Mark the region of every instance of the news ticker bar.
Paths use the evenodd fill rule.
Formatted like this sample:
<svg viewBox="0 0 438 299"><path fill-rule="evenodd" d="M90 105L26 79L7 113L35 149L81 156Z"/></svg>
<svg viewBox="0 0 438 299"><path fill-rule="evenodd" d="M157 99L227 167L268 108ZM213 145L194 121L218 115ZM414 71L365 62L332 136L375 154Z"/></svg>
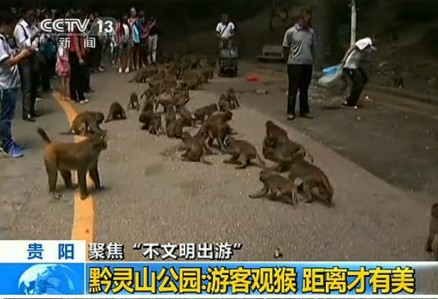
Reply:
<svg viewBox="0 0 438 299"><path fill-rule="evenodd" d="M35 295L69 295L73 298L92 295L96 298L106 296L145 298L160 295L179 298L186 296L191 298L218 297L240 298L250 296L257 298L273 297L278 298L322 298L331 295L336 298L358 298L362 296L369 298L395 296L401 296L405 298L419 298L423 296L437 297L437 290L429 286L424 287L423 277L438 277L438 263L434 262L411 263L407 262L252 262L177 262L170 263L160 262L114 262L100 263L93 262L89 263L41 263L37 264L25 263L0 263L0 273L4 274L0 286L0 298L4 296ZM417 288L420 282L421 288Z"/></svg>
<svg viewBox="0 0 438 299"><path fill-rule="evenodd" d="M127 245L116 242L104 243L90 243L86 244L85 241L64 241L21 240L17 241L0 241L0 262L7 263L34 262L54 263L58 262L65 263L84 262L88 259L90 261L124 261L126 251L130 250L134 252L143 260L209 260L207 261L218 260L223 261L232 259L236 251L241 250L243 245L240 243L230 243L226 242L216 243L180 243L176 244L170 243L134 243Z"/></svg>

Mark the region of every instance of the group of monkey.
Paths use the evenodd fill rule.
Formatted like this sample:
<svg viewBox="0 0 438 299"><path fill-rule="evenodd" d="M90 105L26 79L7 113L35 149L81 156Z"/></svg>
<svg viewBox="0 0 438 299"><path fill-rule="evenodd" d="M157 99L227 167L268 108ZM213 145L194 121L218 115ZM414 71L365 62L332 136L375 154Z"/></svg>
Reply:
<svg viewBox="0 0 438 299"><path fill-rule="evenodd" d="M145 78L149 81L149 87L140 97L135 93L131 94L127 108L139 111L139 121L143 129L154 135L166 134L170 138L177 138L182 141L177 150L185 152L181 155L183 161L199 162L212 164L204 158L208 155L226 154L232 156L222 162L229 164L236 164L236 169L246 168L256 159L262 169L259 174L259 179L263 186L261 190L254 194L249 194L250 198L265 198L294 205L300 201L311 202L316 198L331 207L333 198L333 188L323 170L313 164L313 158L302 145L291 140L285 130L270 120L265 123L265 135L262 146L262 153L264 158L276 164L272 167L267 167L254 145L247 141L233 138L237 133L228 123L233 117L231 110L238 108L240 104L233 89L229 89L226 94L220 95L218 102L200 107L191 112L186 106L190 99L189 90L196 89L201 85L208 82L213 76L214 65L201 66L198 60L193 63L167 65L162 71L153 65L138 71L132 82L144 82ZM44 157L49 184L49 191L56 200L63 196L55 189L59 170L67 188L75 189L79 185L81 200L90 196L85 179L88 172L96 190L105 188L101 185L98 169L98 161L101 151L107 148L106 131L99 127L104 122L127 118L125 110L119 102L113 102L106 117L103 113L87 111L79 113L73 121L69 131L61 134L73 134L86 135L87 138L77 143L69 143L53 142L42 128L37 129L45 144ZM438 202L432 206L429 233L426 250L434 253L434 257L438 260ZM72 184L71 170L76 170L78 175L78 184ZM184 130L185 127L196 127L201 125L194 135ZM288 177L282 176L283 172L288 172ZM212 146L216 140L217 148ZM163 117L165 127L161 124ZM143 105L139 104L143 98Z"/></svg>

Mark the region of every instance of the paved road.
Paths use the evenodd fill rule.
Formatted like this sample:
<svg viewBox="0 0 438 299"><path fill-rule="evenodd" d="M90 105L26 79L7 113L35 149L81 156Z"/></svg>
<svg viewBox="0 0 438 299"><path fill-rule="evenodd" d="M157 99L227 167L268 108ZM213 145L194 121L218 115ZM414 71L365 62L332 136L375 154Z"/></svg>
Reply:
<svg viewBox="0 0 438 299"><path fill-rule="evenodd" d="M313 155L317 164L327 172L334 186L336 207L329 209L317 204L294 207L262 200L251 200L246 195L259 188L258 169L254 167L237 171L232 166L222 164L223 156L208 156L213 165L182 162L174 151L178 142L163 136L155 138L140 130L136 113L130 112L128 120L109 123L105 126L109 131L109 149L102 153L100 167L103 184L109 188L80 203L72 192L65 191L65 198L57 203L50 203L47 191L47 180L42 160L42 143L35 131L37 125L44 127L54 140L69 140L68 136L59 135L68 125L64 111L54 99L46 99L40 106L47 114L39 119L37 124L28 124L17 120L14 131L18 141L27 146L26 157L16 160L0 159L0 226L5 237L13 239L67 239L81 235L78 230L87 230L98 243L116 241L126 244L138 242L218 242L243 243L244 247L235 257L242 260L272 260L275 248L280 246L286 260L426 260L430 258L423 250L431 199L420 201L365 170L324 145L302 134L300 130L315 132L329 140L329 145L338 144L337 151L354 161L356 157L369 156L370 168L378 165L383 172L396 173L406 171L412 163L422 164L417 158L412 161L402 154L410 147L396 143L397 135L387 135L382 130L392 125L383 122L397 113L384 107L357 111L336 111L324 112L314 109L316 120L298 120L291 125L283 121L282 111L284 92L280 91L282 84L261 76L261 83L247 83L242 79L217 79L203 90L192 92L191 108L217 101L219 91L231 86L241 90L252 90L258 84L273 91L266 96L249 93L239 95L244 106L235 112L232 123L241 137L254 143L260 151L264 122L272 118L284 126L292 138L305 145ZM113 100L127 103L130 91L142 92L145 86L127 83L129 76L110 73L104 73L93 76L93 86L98 92L90 96L92 102L87 106L74 107L79 111L85 109L106 111ZM417 122L408 117L397 132L405 132L422 139ZM391 159L387 161L381 156L388 137L398 150L387 150ZM428 152L420 144L415 149L423 157L436 148L431 144ZM139 255L128 250L128 259L139 260ZM396 155L401 155L398 164L392 165ZM438 287L428 282L428 287ZM343 126L338 125L343 118ZM377 112L384 116L376 117Z"/></svg>

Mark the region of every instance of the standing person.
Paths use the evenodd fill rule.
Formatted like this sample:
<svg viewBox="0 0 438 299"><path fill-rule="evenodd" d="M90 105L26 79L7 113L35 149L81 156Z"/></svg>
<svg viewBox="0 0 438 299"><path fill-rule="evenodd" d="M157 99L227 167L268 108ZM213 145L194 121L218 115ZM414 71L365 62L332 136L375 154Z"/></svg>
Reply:
<svg viewBox="0 0 438 299"><path fill-rule="evenodd" d="M348 50L343 69L343 72L352 83L352 87L349 96L346 101L341 104L345 107L350 107L357 108L357 103L364 88L368 81L368 77L366 73L362 67L364 60L365 55L370 53L376 49L373 45L372 39L368 37L357 41L352 47Z"/></svg>
<svg viewBox="0 0 438 299"><path fill-rule="evenodd" d="M87 72L86 67L85 58L87 50L84 43L84 36L77 34L79 30L76 30L68 35L69 39L69 53L70 75L70 99L75 102L85 104L90 101L85 97L86 79Z"/></svg>
<svg viewBox="0 0 438 299"><path fill-rule="evenodd" d="M308 91L311 82L313 69L315 41L314 31L311 27L312 14L310 9L303 9L300 14L299 21L285 32L283 40L283 47L284 55L287 59L288 87L288 103L287 108L288 120L295 120L295 112L296 98L299 90L299 96L300 100L299 104L300 116L306 118L312 118L309 112Z"/></svg>
<svg viewBox="0 0 438 299"><path fill-rule="evenodd" d="M12 137L12 121L14 114L17 101L19 97L19 90L21 86L20 73L19 75L18 65L26 61L33 54L34 50L31 48L24 48L16 55L13 55L17 53L9 45L8 40L8 36L12 35L15 24L15 15L8 11L0 12L0 123L1 151L14 158L23 157L22 147L15 143Z"/></svg>
<svg viewBox="0 0 438 299"><path fill-rule="evenodd" d="M146 19L145 12L140 10L139 15L139 19L137 22L140 29L140 46L139 63L143 68L146 64L147 66L148 54L148 20Z"/></svg>
<svg viewBox="0 0 438 299"><path fill-rule="evenodd" d="M150 58L150 62L156 64L157 46L159 33L159 29L156 18L153 16L150 17L148 32L148 47Z"/></svg>
<svg viewBox="0 0 438 299"><path fill-rule="evenodd" d="M217 24L216 29L216 35L219 39L219 48L222 49L222 48L231 46L231 42L233 35L234 37L235 30L235 26L233 22L229 21L229 18L227 14L222 14L221 19L221 21Z"/></svg>
<svg viewBox="0 0 438 299"><path fill-rule="evenodd" d="M117 60L118 70L119 73L123 73L122 72L125 67L125 73L129 73L130 55L129 57L130 45L130 29L127 17L126 15L122 17L117 26L116 41L117 46L116 46L118 54Z"/></svg>
<svg viewBox="0 0 438 299"><path fill-rule="evenodd" d="M64 100L66 100L70 99L70 94L69 96L70 90L69 86L70 76L69 51L67 47L66 46L62 44L58 46L57 58L56 63L56 73L59 79L60 83L60 93Z"/></svg>
<svg viewBox="0 0 438 299"><path fill-rule="evenodd" d="M21 78L21 84L23 100L23 120L31 122L35 122L35 117L38 116L35 110L35 105L36 101L39 77L38 70L38 66L39 62L34 50L34 54L29 57L29 58L19 65L19 69ZM38 29L35 25L35 19L36 17L34 9L30 8L25 11L24 17L15 25L14 34L17 44L20 49L31 48L36 49L38 48L37 41L39 34Z"/></svg>
<svg viewBox="0 0 438 299"><path fill-rule="evenodd" d="M136 28L135 23L137 22L138 18L136 9L133 6L130 10L130 16L128 20L128 21L130 28L130 39L131 37L130 44L131 48L130 49L129 55L130 67L135 70L137 66L138 58L140 43L137 29Z"/></svg>

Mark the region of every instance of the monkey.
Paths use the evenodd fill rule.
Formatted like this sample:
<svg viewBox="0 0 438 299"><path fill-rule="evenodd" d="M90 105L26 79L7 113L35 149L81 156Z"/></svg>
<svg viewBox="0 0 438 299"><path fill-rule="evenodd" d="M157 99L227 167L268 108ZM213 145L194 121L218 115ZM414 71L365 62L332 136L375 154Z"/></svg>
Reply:
<svg viewBox="0 0 438 299"><path fill-rule="evenodd" d="M102 134L106 133L106 130L101 130L100 126L104 121L105 117L103 113L99 112L84 111L77 114L71 124L69 131L60 133L64 135L69 134L76 134L85 135L89 133L96 134Z"/></svg>
<svg viewBox="0 0 438 299"><path fill-rule="evenodd" d="M205 119L211 117L214 112L218 111L218 107L216 103L214 103L212 104L198 108L199 109L194 110L193 114L196 123L198 122L203 123Z"/></svg>
<svg viewBox="0 0 438 299"><path fill-rule="evenodd" d="M105 188L101 185L98 167L98 161L101 151L106 150L107 146L106 135L102 134L96 135L92 135L86 139L77 143L64 143L52 142L50 138L42 128L38 128L37 131L45 143L44 154L44 158L46 170L48 177L49 192L54 199L60 199L62 195L56 191L57 176L59 171L64 180L65 184L69 189L77 187L72 183L71 176L71 170L76 170L78 175L78 183L80 191L80 199L85 200L89 195L86 183L86 175L88 171L97 191Z"/></svg>
<svg viewBox="0 0 438 299"><path fill-rule="evenodd" d="M183 161L200 162L210 165L213 164L205 159L205 155L209 152L208 146L206 144L205 136L200 135L196 135L192 137L188 132L183 132L181 138L184 144L178 147L178 151L185 151L181 157Z"/></svg>
<svg viewBox="0 0 438 299"><path fill-rule="evenodd" d="M133 92L130 97L129 104L128 102L127 110L129 110L131 109L139 111L140 110L140 106L138 97L137 93Z"/></svg>
<svg viewBox="0 0 438 299"><path fill-rule="evenodd" d="M113 102L110 107L109 110L109 112L105 120L105 123L115 120L123 120L127 118L126 115L125 109L123 108L119 102Z"/></svg>
<svg viewBox="0 0 438 299"><path fill-rule="evenodd" d="M183 126L194 127L195 125L195 120L191 112L183 105L184 106L176 106L176 110L183 120L182 121Z"/></svg>
<svg viewBox="0 0 438 299"><path fill-rule="evenodd" d="M132 79L128 81L131 83L133 82L138 83L145 83L147 78L157 74L158 70L157 66L156 66L152 64L140 69L137 71L135 77Z"/></svg>
<svg viewBox="0 0 438 299"><path fill-rule="evenodd" d="M392 79L393 81L393 86L396 88L405 88L404 81L403 77L401 76L394 75Z"/></svg>
<svg viewBox="0 0 438 299"><path fill-rule="evenodd" d="M164 132L164 130L162 124L162 115L158 113L154 113L152 116L150 125L149 129L149 133L153 135L159 135Z"/></svg>
<svg viewBox="0 0 438 299"><path fill-rule="evenodd" d="M431 213L430 211L431 216L429 228L429 232L426 244L425 249L428 252L432 252L435 260L438 261L438 203L434 203L431 208Z"/></svg>
<svg viewBox="0 0 438 299"><path fill-rule="evenodd" d="M188 71L183 73L182 80L184 86L191 90L194 90L200 87L200 86L203 82L202 76L197 72L195 71Z"/></svg>
<svg viewBox="0 0 438 299"><path fill-rule="evenodd" d="M214 139L216 140L222 152L225 152L225 147L224 142L226 135L232 135L232 131L231 127L226 123L231 120L233 115L231 111L228 110L224 112L219 112L209 117L202 125L199 132L204 132L207 136L207 142L210 147Z"/></svg>
<svg viewBox="0 0 438 299"><path fill-rule="evenodd" d="M257 158L258 162L259 162L260 166L265 167L266 165L257 152L256 148L249 142L244 140L236 140L229 136L225 137L226 153L231 154L232 157L223 161L224 163L235 164L241 164L235 167L237 169L241 169L245 168L250 165L252 160Z"/></svg>
<svg viewBox="0 0 438 299"><path fill-rule="evenodd" d="M164 117L166 126L171 122L175 120L176 120L176 111L173 105L171 104L164 106Z"/></svg>
<svg viewBox="0 0 438 299"><path fill-rule="evenodd" d="M229 88L231 89L228 89L226 97L228 103L229 109L235 109L240 107L240 104L235 94L235 92L233 88Z"/></svg>
<svg viewBox="0 0 438 299"><path fill-rule="evenodd" d="M127 82L131 83L135 82L136 83L145 83L147 78L148 78L148 74L146 69L142 68L143 69L138 70L133 78Z"/></svg>
<svg viewBox="0 0 438 299"><path fill-rule="evenodd" d="M223 94L221 94L219 98L218 103L219 111L225 111L230 110L229 107L229 103L227 97Z"/></svg>
<svg viewBox="0 0 438 299"><path fill-rule="evenodd" d="M144 111L140 113L139 118L139 122L143 124L142 128L140 129L149 131L150 134L157 135L161 134L164 131L162 125L162 113L155 113L150 111L148 112Z"/></svg>
<svg viewBox="0 0 438 299"><path fill-rule="evenodd" d="M181 117L179 118L169 122L170 123L166 124L166 132L168 137L171 138L182 138L183 130L183 121L184 121Z"/></svg>
<svg viewBox="0 0 438 299"><path fill-rule="evenodd" d="M145 100L143 105L141 109L142 112L149 112L154 113L155 111L154 105L157 98L153 97Z"/></svg>
<svg viewBox="0 0 438 299"><path fill-rule="evenodd" d="M265 123L266 133L266 137L268 137L264 140L266 141L266 146L276 146L277 144L286 142L289 138L287 133L285 130L269 120Z"/></svg>
<svg viewBox="0 0 438 299"><path fill-rule="evenodd" d="M271 200L276 201L287 203L294 205L294 204L298 203L298 197L292 182L288 179L273 171L268 169L262 169L259 174L259 179L263 184L262 189L258 192L254 194L249 194L248 196L253 199L258 198L266 197Z"/></svg>
<svg viewBox="0 0 438 299"><path fill-rule="evenodd" d="M329 181L327 175L317 166L310 163L300 156L295 156L293 159L292 164L290 168L288 177L292 182L296 188L301 185L302 189L302 196L307 203L312 202L315 197L320 200L328 206L332 205L333 195L333 188ZM315 187L317 191L314 190Z"/></svg>

